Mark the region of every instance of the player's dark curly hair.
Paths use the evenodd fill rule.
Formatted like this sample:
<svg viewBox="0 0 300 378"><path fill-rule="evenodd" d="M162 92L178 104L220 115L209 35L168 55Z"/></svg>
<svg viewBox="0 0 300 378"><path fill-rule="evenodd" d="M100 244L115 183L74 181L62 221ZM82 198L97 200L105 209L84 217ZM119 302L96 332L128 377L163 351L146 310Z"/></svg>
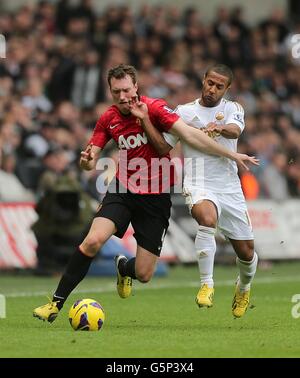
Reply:
<svg viewBox="0 0 300 378"><path fill-rule="evenodd" d="M112 68L108 71L108 75L107 78L109 86L111 86L111 80L112 78L121 79L128 75L132 78L133 84L136 84L137 80L137 71L134 66L129 65L121 64L117 66Z"/></svg>
<svg viewBox="0 0 300 378"><path fill-rule="evenodd" d="M204 76L205 78L212 71L217 73L228 78L228 86L232 83L233 79L233 74L231 69L227 66L223 64L216 64L211 66L207 69L207 70Z"/></svg>

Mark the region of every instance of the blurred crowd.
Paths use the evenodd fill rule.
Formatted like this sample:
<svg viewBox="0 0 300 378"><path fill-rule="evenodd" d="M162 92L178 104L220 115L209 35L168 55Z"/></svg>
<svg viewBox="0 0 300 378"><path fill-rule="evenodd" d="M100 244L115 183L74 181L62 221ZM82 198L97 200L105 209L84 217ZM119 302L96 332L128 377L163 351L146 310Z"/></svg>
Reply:
<svg viewBox="0 0 300 378"><path fill-rule="evenodd" d="M35 5L23 6L12 13L0 12L0 33L5 36L7 47L6 58L0 60L0 201L20 201L38 199L45 187L45 175L58 177L68 171L78 177L82 186L94 198L99 197L96 188L97 172L78 172L78 159L81 149L85 148L97 119L111 103L106 77L108 69L120 63L131 63L138 68L140 92L148 96L165 98L171 107L194 100L200 95L202 78L208 66L216 62L227 64L232 68L235 78L228 96L242 104L245 110L246 128L240 140L239 151L260 157L261 165L250 173L240 173L247 199L264 198L283 200L300 194L300 60L291 56L291 36L300 32L300 24L289 22L282 10L274 9L267 19L251 26L243 19L243 8L219 8L212 23L207 23L199 10L192 8L180 10L173 6L159 6L141 5L136 11L125 5L119 6L112 5L97 13L92 0L81 0L75 7L66 0L54 1L40 1ZM105 154L115 156L115 145L109 144Z"/></svg>

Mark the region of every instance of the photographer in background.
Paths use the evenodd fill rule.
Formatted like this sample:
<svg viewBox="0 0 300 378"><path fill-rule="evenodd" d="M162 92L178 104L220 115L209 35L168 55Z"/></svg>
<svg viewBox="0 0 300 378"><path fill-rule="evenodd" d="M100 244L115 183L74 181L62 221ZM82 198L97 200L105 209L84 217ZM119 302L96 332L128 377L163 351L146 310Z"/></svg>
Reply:
<svg viewBox="0 0 300 378"><path fill-rule="evenodd" d="M66 150L58 149L52 149L46 155L44 159L44 163L48 168L41 177L39 185L40 198L36 208L39 218L32 227L38 242L37 253L38 262L36 270L36 274L41 275L49 275L61 272L61 267L63 267L72 253L74 244L78 244L86 233L93 216L92 200L89 195L82 190L80 183L75 172L67 169L68 162Z"/></svg>

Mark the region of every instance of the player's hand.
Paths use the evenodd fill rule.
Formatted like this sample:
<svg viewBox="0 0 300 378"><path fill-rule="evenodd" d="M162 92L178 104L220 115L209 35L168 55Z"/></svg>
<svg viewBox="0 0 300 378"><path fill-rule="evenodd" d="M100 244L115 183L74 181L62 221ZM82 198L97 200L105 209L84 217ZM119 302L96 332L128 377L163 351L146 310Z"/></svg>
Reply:
<svg viewBox="0 0 300 378"><path fill-rule="evenodd" d="M248 171L249 169L248 165L246 164L250 164L258 166L259 164L259 159L253 156L249 156L245 154L236 153L236 157L235 162L236 160L237 164L244 168L244 169Z"/></svg>
<svg viewBox="0 0 300 378"><path fill-rule="evenodd" d="M146 104L138 99L137 95L136 97L132 98L130 102L129 100L129 106L131 113L132 114L141 120L142 120L147 117L148 117L148 108Z"/></svg>
<svg viewBox="0 0 300 378"><path fill-rule="evenodd" d="M95 157L95 155L92 151L93 144L92 143L88 145L84 151L81 151L80 165L82 169L89 170L93 169L93 161Z"/></svg>
<svg viewBox="0 0 300 378"><path fill-rule="evenodd" d="M223 130L223 126L221 125L219 125L214 122L211 122L207 124L205 129L202 130L209 136L209 137L214 138L221 135L221 134Z"/></svg>

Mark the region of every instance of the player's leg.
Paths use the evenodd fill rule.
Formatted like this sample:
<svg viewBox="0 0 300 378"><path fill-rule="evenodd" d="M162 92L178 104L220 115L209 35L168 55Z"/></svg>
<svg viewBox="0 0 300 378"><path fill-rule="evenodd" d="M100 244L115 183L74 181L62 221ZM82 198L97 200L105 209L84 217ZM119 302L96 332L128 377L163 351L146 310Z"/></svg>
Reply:
<svg viewBox="0 0 300 378"><path fill-rule="evenodd" d="M123 256L117 256L118 271L122 277L131 277L132 279L136 279L143 283L147 283L153 276L156 266L157 260L160 254L164 237L168 226L164 226L159 219L152 219L151 226L148 224L148 231L144 230L142 235L138 230L147 224L149 221L144 222L137 227L133 220L133 226L135 230L135 234L134 235L138 244L137 246L136 257L127 260L127 258ZM123 299L128 296L123 296L119 294Z"/></svg>
<svg viewBox="0 0 300 378"><path fill-rule="evenodd" d="M59 301L58 307L61 308L66 299L74 288L78 285L88 272L91 262L103 245L116 231L115 223L111 220L103 217L96 217L93 222L88 234L75 252L71 258L61 279L53 297L53 301Z"/></svg>
<svg viewBox="0 0 300 378"><path fill-rule="evenodd" d="M147 283L152 277L155 271L156 265L158 258L159 257L139 245L138 244L135 258L128 259L124 256L120 255L115 258L118 277L117 285L117 289L118 293L121 298L127 298L130 296L132 287L132 279L136 279L143 283Z"/></svg>
<svg viewBox="0 0 300 378"><path fill-rule="evenodd" d="M239 286L241 291L245 291L249 290L255 274L258 260L257 254L254 250L254 240L239 240L229 239L237 255L236 262L239 269Z"/></svg>
<svg viewBox="0 0 300 378"><path fill-rule="evenodd" d="M50 322L54 321L69 295L73 290L82 280L88 272L91 263L94 257L110 236L116 232L116 225L109 219L98 217L94 219L94 220L88 234L81 245L75 250L68 263L64 273L61 278L52 300L50 303L39 307L34 310L33 315L42 320L46 320Z"/></svg>
<svg viewBox="0 0 300 378"><path fill-rule="evenodd" d="M155 270L157 260L160 254L165 234L169 225L169 221L171 204L170 195L165 193L158 195L132 195L132 203L134 207L134 214L131 220L132 225L135 232L134 236L137 242L137 248L136 257L128 260L123 256L117 256L117 266L118 276L125 277L127 276L145 283L149 281L153 275ZM120 290L118 286L119 295L123 298L129 297L120 295Z"/></svg>
<svg viewBox="0 0 300 378"><path fill-rule="evenodd" d="M195 246L199 269L200 277L200 289L196 297L196 302L199 307L212 307L213 303L214 287L213 275L214 259L216 248L215 234L217 221L217 211L214 203L208 200L204 200L199 202L193 206L191 213L193 217L197 222L199 226L195 240Z"/></svg>
<svg viewBox="0 0 300 378"><path fill-rule="evenodd" d="M139 245L138 244L137 249L135 263L135 273L136 277L140 282L145 283L149 282L151 279L155 271L157 262L159 257L152 252L149 251Z"/></svg>
<svg viewBox="0 0 300 378"><path fill-rule="evenodd" d="M236 261L239 271L238 279L237 279L234 297L232 305L232 311L233 315L237 318L243 316L248 308L250 299L250 292L251 284L254 278L256 272L258 257L254 249L254 240L239 240L229 239L237 255Z"/></svg>
<svg viewBox="0 0 300 378"><path fill-rule="evenodd" d="M72 256L61 279L51 302L47 305L39 307L33 311L35 316L43 320L53 321L70 293L86 275L93 259L104 243L108 240L110 236L114 234L119 237L123 236L127 228L130 221L131 213L128 207L126 194L111 193L107 192L100 209L96 215L88 234L82 243Z"/></svg>
<svg viewBox="0 0 300 378"><path fill-rule="evenodd" d="M135 271L137 279L141 282L145 283L150 281L155 271L157 261L160 255L165 235L169 226L170 211L172 205L170 197L170 194L164 193L159 195L145 195L138 205L141 210L133 220L132 222L135 232L134 236L137 241L137 252L135 266Z"/></svg>
<svg viewBox="0 0 300 378"><path fill-rule="evenodd" d="M235 317L240 317L244 315L249 305L250 295L250 288L256 272L258 257L254 249L254 244L252 227L247 210L246 202L242 193L236 193L238 194L223 195L219 198L222 204L222 214L218 225L224 234L230 241L237 255L236 263L239 270L232 307L232 312Z"/></svg>
<svg viewBox="0 0 300 378"><path fill-rule="evenodd" d="M216 226L218 219L218 202L216 196L211 193L209 193L204 197L199 189L195 188L185 188L185 192L192 216L197 222L199 226L195 239L195 249L199 268L200 280L200 288L196 298L196 304L200 307L212 307L213 303L214 287L213 274L214 262L214 258L216 250L216 243L215 238Z"/></svg>

